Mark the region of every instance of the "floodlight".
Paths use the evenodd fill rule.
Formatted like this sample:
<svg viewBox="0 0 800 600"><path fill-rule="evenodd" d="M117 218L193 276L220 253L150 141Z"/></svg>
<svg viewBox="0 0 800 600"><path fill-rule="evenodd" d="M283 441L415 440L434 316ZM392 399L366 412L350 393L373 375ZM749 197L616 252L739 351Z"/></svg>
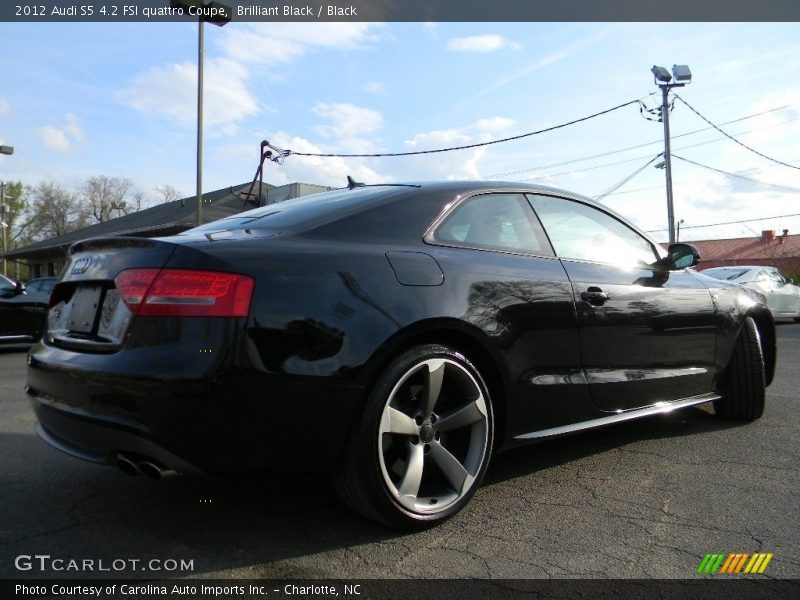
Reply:
<svg viewBox="0 0 800 600"><path fill-rule="evenodd" d="M658 66L654 66L651 70L657 81L664 83L668 83L671 81L672 77L667 69Z"/></svg>
<svg viewBox="0 0 800 600"><path fill-rule="evenodd" d="M675 82L683 82L687 83L691 82L692 76L691 72L688 65L674 65L672 68L672 72L674 76Z"/></svg>

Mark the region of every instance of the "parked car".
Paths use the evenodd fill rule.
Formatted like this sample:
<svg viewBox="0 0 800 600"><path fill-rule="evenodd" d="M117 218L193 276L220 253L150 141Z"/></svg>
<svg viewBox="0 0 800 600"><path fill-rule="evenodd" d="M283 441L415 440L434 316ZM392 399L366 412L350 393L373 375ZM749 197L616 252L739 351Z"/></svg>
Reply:
<svg viewBox="0 0 800 600"><path fill-rule="evenodd" d="M170 471L220 474L267 471L320 471L330 473L341 496L359 513L395 526L415 528L436 524L463 508L478 487L494 450L713 401L721 417L749 421L760 418L777 359L772 315L757 292L693 272L698 252L688 244L673 244L665 254L652 239L600 204L567 192L536 186L490 182L353 186L258 208L170 237L93 239L72 245L64 273L54 288L46 333L30 353L27 383L39 434L49 444L74 456L156 478Z"/></svg>
<svg viewBox="0 0 800 600"><path fill-rule="evenodd" d="M29 292L36 292L48 295L49 296L57 279L56 277L43 277L31 280L26 285L26 290Z"/></svg>
<svg viewBox="0 0 800 600"><path fill-rule="evenodd" d="M703 270L703 274L719 279L733 282L760 291L766 298L767 304L775 320L784 319L793 319L800 323L800 287L774 267L764 266L725 266L711 268Z"/></svg>
<svg viewBox="0 0 800 600"><path fill-rule="evenodd" d="M15 282L7 277L0 275L0 344L9 344L30 343L39 339L45 324L49 295L27 290L25 285L19 282Z"/></svg>

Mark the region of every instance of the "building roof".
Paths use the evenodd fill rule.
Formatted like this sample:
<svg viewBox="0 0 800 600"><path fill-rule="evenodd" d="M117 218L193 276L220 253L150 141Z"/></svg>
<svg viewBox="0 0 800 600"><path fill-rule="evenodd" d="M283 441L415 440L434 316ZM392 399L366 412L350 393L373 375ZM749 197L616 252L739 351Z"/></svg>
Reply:
<svg viewBox="0 0 800 600"><path fill-rule="evenodd" d="M763 234L761 237L754 237L695 241L689 242L697 248L703 262L711 261L716 262L766 261L778 259L800 257L800 235L775 236L773 240Z"/></svg>
<svg viewBox="0 0 800 600"><path fill-rule="evenodd" d="M59 236L40 241L7 253L8 259L34 259L62 253L72 244L78 241L94 237L128 235L148 237L174 234L196 225L196 195L185 198L157 205ZM203 193L203 224L210 222L262 205L258 197L258 183L254 188L252 197L245 201L251 182ZM294 183L278 187L264 182L263 187L263 204L278 202L310 193L325 191L331 188L314 184Z"/></svg>

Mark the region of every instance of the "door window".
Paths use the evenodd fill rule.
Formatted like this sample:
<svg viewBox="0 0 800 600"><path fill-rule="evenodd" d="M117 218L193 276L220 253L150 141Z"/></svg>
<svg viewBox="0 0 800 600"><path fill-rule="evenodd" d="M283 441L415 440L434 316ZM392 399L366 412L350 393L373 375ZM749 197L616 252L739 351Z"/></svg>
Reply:
<svg viewBox="0 0 800 600"><path fill-rule="evenodd" d="M446 244L473 248L528 253L553 257L553 252L539 223L524 198L521 194L484 194L467 199L459 204L445 219L438 228L434 236L435 240Z"/></svg>
<svg viewBox="0 0 800 600"><path fill-rule="evenodd" d="M558 256L562 258L593 261L622 266L644 263L649 265L659 258L652 244L645 238L617 219L595 208L579 202L550 196L538 195L528 195L528 199L535 210Z"/></svg>

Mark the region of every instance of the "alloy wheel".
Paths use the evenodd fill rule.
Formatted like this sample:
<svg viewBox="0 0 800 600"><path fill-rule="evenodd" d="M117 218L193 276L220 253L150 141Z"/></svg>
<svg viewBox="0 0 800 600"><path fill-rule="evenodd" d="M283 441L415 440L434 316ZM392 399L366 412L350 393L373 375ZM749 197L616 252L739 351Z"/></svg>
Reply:
<svg viewBox="0 0 800 600"><path fill-rule="evenodd" d="M485 399L477 380L464 366L450 359L432 358L420 362L408 369L393 388L382 412L378 436L379 463L386 487L396 502L411 512L428 515L442 512L467 494L473 486L486 458L489 436L489 418Z"/></svg>

